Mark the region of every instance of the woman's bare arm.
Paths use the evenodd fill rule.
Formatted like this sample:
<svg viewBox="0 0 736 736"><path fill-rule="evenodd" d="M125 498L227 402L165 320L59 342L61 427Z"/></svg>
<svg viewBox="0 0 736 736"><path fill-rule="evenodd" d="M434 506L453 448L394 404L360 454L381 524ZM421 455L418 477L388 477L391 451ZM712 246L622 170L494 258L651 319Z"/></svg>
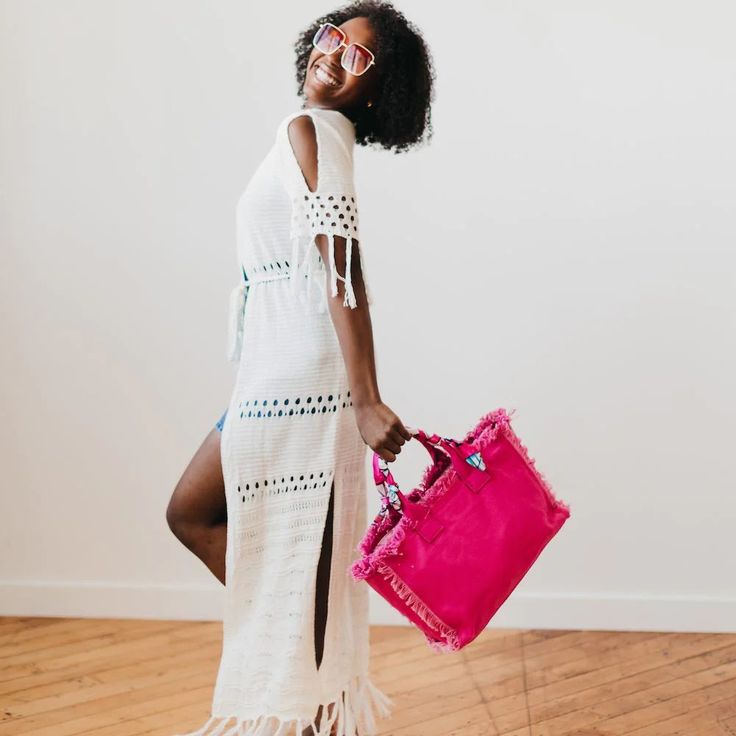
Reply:
<svg viewBox="0 0 736 736"><path fill-rule="evenodd" d="M393 461L411 435L399 418L381 399L376 377L375 358L372 326L358 250L358 241L352 238L351 277L357 305L354 309L343 305L344 281L337 279L338 295L332 296L330 290L330 270L328 254L328 237L318 233L316 243L326 267L326 285L328 306L340 345L346 368L359 431L365 443L387 461ZM308 116L298 116L288 123L288 136L308 187L312 191L317 190L318 180L317 140L312 119ZM335 267L338 274L345 275L346 261L346 239L333 234Z"/></svg>

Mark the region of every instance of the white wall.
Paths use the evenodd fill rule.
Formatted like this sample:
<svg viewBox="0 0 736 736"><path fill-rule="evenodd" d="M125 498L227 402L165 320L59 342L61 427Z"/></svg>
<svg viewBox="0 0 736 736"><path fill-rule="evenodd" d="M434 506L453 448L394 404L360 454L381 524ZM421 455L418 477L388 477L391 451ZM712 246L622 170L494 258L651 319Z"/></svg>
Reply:
<svg viewBox="0 0 736 736"><path fill-rule="evenodd" d="M516 408L515 427L560 496L571 504L573 516L496 617L493 625L639 629L736 630L734 437L736 425L735 99L734 5L726 2L456 2L450 19L443 4L404 0L397 5L426 32L438 73L433 143L406 156L360 149L355 155L366 266L375 297L373 315L382 395L408 425L459 436L491 407ZM298 31L331 3L147 2L3 0L0 4L0 215L2 243L2 508L0 614L216 618L221 612L222 586L171 536L164 519L165 505L182 470L227 403L234 372L225 359L227 297L238 276L234 236L234 203L272 141L277 121L297 105L290 47ZM410 442L394 467L398 482L410 487L427 461L423 449ZM374 596L374 622L404 622ZM256 23L272 25L276 43L249 34ZM378 495L368 497L371 516L378 508Z"/></svg>

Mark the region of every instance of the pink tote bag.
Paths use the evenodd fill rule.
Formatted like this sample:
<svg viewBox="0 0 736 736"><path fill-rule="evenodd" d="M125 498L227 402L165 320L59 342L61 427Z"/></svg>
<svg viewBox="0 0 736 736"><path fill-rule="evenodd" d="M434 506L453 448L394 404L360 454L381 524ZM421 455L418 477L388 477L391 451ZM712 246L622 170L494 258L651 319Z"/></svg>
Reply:
<svg viewBox="0 0 736 736"><path fill-rule="evenodd" d="M374 481L382 497L382 509L370 525L358 548L363 555L349 567L353 578L367 583L422 631L430 648L436 651L458 651L477 637L571 514L569 506L556 497L511 426L509 414L502 408L487 413L461 441L418 430L410 430L433 457L418 486L406 495L399 490L385 461L377 453L373 454Z"/></svg>

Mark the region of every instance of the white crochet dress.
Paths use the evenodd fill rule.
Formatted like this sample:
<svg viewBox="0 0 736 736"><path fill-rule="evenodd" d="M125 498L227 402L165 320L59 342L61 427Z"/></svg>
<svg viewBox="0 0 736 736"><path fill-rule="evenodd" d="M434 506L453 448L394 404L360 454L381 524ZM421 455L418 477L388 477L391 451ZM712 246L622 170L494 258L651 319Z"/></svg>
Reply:
<svg viewBox="0 0 736 736"><path fill-rule="evenodd" d="M305 108L286 116L278 126L275 142L246 187L237 205L237 253L244 278L232 293L229 357L238 362L236 381L222 429L221 449L228 517L223 648L209 721L191 735L298 736L310 725L319 736L335 729L338 736L368 736L376 732L376 715L389 716L394 702L369 680L368 585L351 577L349 569L367 525L365 462L367 448L357 429L345 365L326 301L337 294L337 277L345 282L344 307L357 305L348 267L325 287L325 267L313 237L319 232L328 235L330 260L334 263L335 233L359 241L353 171L354 125L348 118L336 110ZM317 567L333 481L334 485L333 541L323 658L318 670L315 660L314 620ZM288 139L287 124L300 113L312 116L318 144L318 188L310 192ZM314 721L319 705L324 705L320 731ZM361 257L357 241L352 257Z"/></svg>

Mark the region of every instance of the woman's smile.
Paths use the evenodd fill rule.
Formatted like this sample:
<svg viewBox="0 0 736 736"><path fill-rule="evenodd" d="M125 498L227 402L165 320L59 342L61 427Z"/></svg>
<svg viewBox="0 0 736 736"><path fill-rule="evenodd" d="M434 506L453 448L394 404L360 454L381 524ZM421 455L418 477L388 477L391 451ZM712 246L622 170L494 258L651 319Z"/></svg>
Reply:
<svg viewBox="0 0 736 736"><path fill-rule="evenodd" d="M331 71L329 69L328 65L322 62L317 62L314 67L313 75L317 81L329 87L339 87L341 83L340 79Z"/></svg>

